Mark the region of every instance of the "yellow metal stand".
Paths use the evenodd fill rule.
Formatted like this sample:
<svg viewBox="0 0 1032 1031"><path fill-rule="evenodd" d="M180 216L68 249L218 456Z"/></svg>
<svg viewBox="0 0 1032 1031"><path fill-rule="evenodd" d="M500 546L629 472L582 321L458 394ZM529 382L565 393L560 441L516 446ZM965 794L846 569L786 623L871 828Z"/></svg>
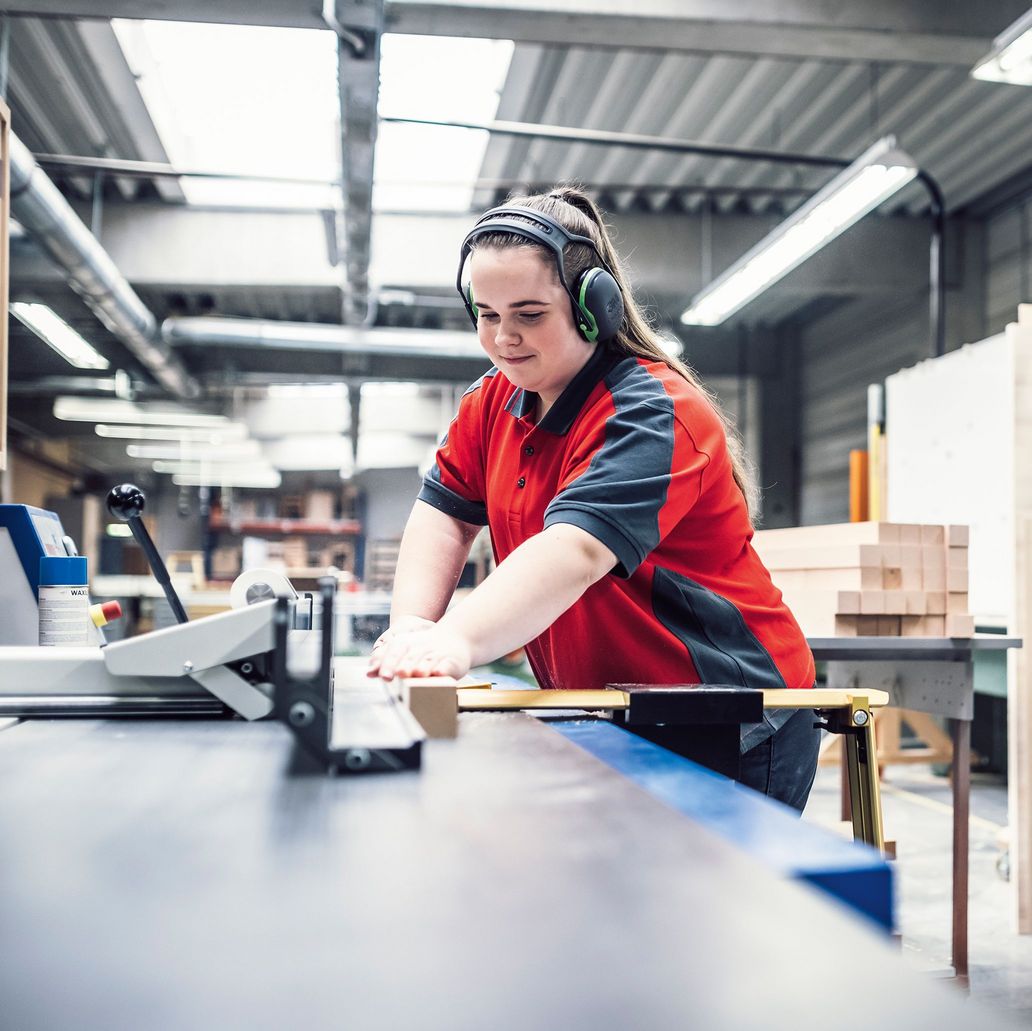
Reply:
<svg viewBox="0 0 1032 1031"><path fill-rule="evenodd" d="M814 709L824 718L829 731L844 735L846 752L854 838L884 851L885 845L874 726L872 709L888 705L888 692L872 690L862 694L836 689L790 690L764 690L764 708ZM457 692L459 710L560 710L611 711L628 709L630 702L628 693L617 689L589 690L495 690L479 688L459 688Z"/></svg>

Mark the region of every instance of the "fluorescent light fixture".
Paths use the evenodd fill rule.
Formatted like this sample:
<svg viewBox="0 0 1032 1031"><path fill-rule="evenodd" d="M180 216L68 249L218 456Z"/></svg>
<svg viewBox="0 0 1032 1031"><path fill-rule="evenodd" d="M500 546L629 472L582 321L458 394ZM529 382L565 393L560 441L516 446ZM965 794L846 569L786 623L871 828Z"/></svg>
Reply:
<svg viewBox="0 0 1032 1031"><path fill-rule="evenodd" d="M175 441L209 444L213 445L233 441L240 441L247 437L247 428L243 423L228 422L212 429L166 426L117 425L100 423L95 426L95 433L102 438L111 439L121 439Z"/></svg>
<svg viewBox="0 0 1032 1031"><path fill-rule="evenodd" d="M38 303L15 302L10 305L10 311L28 328L73 366L80 369L102 370L109 368L109 361L95 350L84 338L49 307Z"/></svg>
<svg viewBox="0 0 1032 1031"><path fill-rule="evenodd" d="M280 474L275 469L250 471L244 470L238 471L222 469L214 473L208 472L204 473L192 472L172 475L172 482L178 486L212 486L246 488L259 488L274 489L279 487L282 481Z"/></svg>
<svg viewBox="0 0 1032 1031"><path fill-rule="evenodd" d="M131 458L154 460L210 461L223 462L260 458L262 454L261 446L257 440L242 440L225 444L215 445L187 441L180 445L131 444L126 447L127 456Z"/></svg>
<svg viewBox="0 0 1032 1031"><path fill-rule="evenodd" d="M1032 10L1029 10L995 39L990 53L980 60L971 71L971 76L980 80L1000 82L1028 86L1032 85Z"/></svg>
<svg viewBox="0 0 1032 1031"><path fill-rule="evenodd" d="M156 472L166 474L194 474L211 470L233 473L238 472L267 472L273 469L270 463L260 458L244 459L232 459L178 457L170 460L164 459L152 461L152 469Z"/></svg>
<svg viewBox="0 0 1032 1031"><path fill-rule="evenodd" d="M228 417L198 412L183 408L159 408L153 405L144 408L128 401L113 399L60 396L55 399L53 410L54 417L66 421L78 421L111 424L110 423L220 428L230 423Z"/></svg>
<svg viewBox="0 0 1032 1031"><path fill-rule="evenodd" d="M681 315L681 322L690 325L716 326L744 306L912 180L919 173L915 161L896 146L895 136L886 136L873 145L742 257L693 298L690 307Z"/></svg>

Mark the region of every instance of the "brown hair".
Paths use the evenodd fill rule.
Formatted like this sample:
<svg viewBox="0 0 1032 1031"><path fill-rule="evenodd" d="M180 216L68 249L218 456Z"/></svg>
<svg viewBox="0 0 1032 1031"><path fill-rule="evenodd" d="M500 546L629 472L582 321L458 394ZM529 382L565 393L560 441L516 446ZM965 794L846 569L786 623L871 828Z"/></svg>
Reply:
<svg viewBox="0 0 1032 1031"><path fill-rule="evenodd" d="M724 427L734 478L746 501L750 516L755 513L758 496L750 464L736 430L712 392L705 387L687 364L667 353L646 316L634 299L601 212L593 200L576 187L561 184L545 194L509 197L505 205L526 207L543 213L571 232L592 239L620 288L624 306L623 322L615 337L606 345L618 352L666 364L694 386L712 407ZM567 247L564 256L564 272L571 289L584 271L597 264L597 258L590 246L574 243ZM474 241L471 251L481 248L533 247L548 257L548 264L553 266L552 255L544 247L516 234L500 231L485 234Z"/></svg>

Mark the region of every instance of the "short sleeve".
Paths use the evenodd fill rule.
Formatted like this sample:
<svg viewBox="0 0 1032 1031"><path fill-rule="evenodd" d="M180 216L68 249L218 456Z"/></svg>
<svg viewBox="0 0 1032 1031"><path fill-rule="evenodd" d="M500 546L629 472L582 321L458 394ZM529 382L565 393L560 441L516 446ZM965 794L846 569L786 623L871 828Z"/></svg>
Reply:
<svg viewBox="0 0 1032 1031"><path fill-rule="evenodd" d="M459 408L436 452L434 464L424 477L418 498L453 518L475 525L487 525L484 483L483 415L482 411L483 377L467 390L460 402Z"/></svg>
<svg viewBox="0 0 1032 1031"><path fill-rule="evenodd" d="M580 527L607 546L618 559L614 574L628 578L671 529L688 513L701 496L703 476L710 460L675 413L672 399L653 394L645 401L614 395L615 410L603 424L576 442L557 494L545 511L544 526L567 522Z"/></svg>

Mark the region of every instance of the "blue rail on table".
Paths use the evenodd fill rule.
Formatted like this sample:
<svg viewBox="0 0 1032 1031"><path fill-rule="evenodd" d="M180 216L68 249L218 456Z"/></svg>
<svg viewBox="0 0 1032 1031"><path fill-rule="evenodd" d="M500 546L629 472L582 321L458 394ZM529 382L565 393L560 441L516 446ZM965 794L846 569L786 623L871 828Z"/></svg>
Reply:
<svg viewBox="0 0 1032 1031"><path fill-rule="evenodd" d="M893 889L891 869L877 850L865 845L846 841L821 828L800 821L795 811L704 767L603 720L565 719L547 721L554 729L673 808L694 819L785 876L815 885L890 932L893 926Z"/></svg>

